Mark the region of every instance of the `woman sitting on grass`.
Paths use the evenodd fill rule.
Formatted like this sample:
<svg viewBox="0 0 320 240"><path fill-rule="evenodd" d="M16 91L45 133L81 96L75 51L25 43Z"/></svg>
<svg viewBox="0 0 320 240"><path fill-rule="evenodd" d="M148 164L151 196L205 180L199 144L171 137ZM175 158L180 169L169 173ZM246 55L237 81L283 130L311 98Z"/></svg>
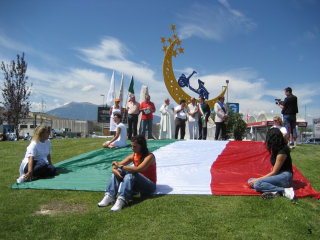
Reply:
<svg viewBox="0 0 320 240"><path fill-rule="evenodd" d="M116 161L112 162L112 175L106 190L104 197L101 202L97 203L99 207L105 207L115 202L114 206L111 209L111 211L118 211L122 209L129 201L133 193L139 192L142 194L151 194L155 191L156 187L156 160L154 155L150 153L147 147L146 138L140 135L137 135L131 139L131 142L133 153L120 162ZM119 193L116 202L115 201L117 193ZM129 166L130 162L134 164L133 166ZM121 181L122 183L120 189L119 188Z"/></svg>
<svg viewBox="0 0 320 240"><path fill-rule="evenodd" d="M25 181L30 181L34 179L47 177L54 176L56 172L56 168L52 165L51 158L51 143L48 138L49 136L49 129L45 126L38 126L35 130L34 135L31 141L27 148L25 156L20 166L19 173L20 171L20 176L17 180L18 184Z"/></svg>
<svg viewBox="0 0 320 240"><path fill-rule="evenodd" d="M116 133L114 137L109 141L107 141L101 145L105 148L109 148L124 147L127 145L126 138L127 140L127 131L126 126L122 123L121 122L121 114L117 113L115 113L113 118L115 123L116 123Z"/></svg>
<svg viewBox="0 0 320 240"><path fill-rule="evenodd" d="M270 161L273 167L271 172L259 178L252 178L248 180L249 186L258 192L262 192L262 198L266 199L273 198L279 195L285 196L291 200L293 200L295 196L294 191L291 185L293 177L292 162L290 154L290 150L281 132L278 128L272 128L267 132L266 141L265 143L268 150L271 154Z"/></svg>

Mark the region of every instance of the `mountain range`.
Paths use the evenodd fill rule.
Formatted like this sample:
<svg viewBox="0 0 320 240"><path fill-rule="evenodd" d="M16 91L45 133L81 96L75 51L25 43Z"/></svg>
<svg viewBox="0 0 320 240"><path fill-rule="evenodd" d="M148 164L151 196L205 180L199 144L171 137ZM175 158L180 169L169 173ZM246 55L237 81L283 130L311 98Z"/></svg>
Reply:
<svg viewBox="0 0 320 240"><path fill-rule="evenodd" d="M99 105L92 104L92 103L84 102L80 102L80 103L76 102L72 102L60 107L56 108L45 113L58 117L63 118L64 118L80 120L84 120L97 121L97 113ZM156 115L154 115L154 123L159 123L160 121L160 117Z"/></svg>

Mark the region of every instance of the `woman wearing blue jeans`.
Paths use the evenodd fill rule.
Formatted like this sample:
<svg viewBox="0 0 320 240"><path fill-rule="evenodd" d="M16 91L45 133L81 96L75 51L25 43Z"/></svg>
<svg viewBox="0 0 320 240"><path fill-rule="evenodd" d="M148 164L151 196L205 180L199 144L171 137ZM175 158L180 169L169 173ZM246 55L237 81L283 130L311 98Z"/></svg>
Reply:
<svg viewBox="0 0 320 240"><path fill-rule="evenodd" d="M146 140L144 136L138 135L131 139L131 143L133 154L131 154L123 160L119 162L116 161L112 162L112 175L109 182L103 199L98 204L99 207L105 207L115 202L114 206L111 209L111 211L119 211L128 204L133 194L139 192L145 195L151 195L156 189L156 182L157 178L156 173L156 160L154 155L148 151Z"/></svg>
<svg viewBox="0 0 320 240"><path fill-rule="evenodd" d="M262 198L266 199L273 198L277 196L281 195L293 200L295 196L294 191L291 185L293 177L292 162L290 154L290 150L281 132L278 128L271 128L268 132L266 138L266 147L271 154L270 161L273 167L271 172L259 178L250 178L248 181L249 186L255 190L255 191L263 193Z"/></svg>

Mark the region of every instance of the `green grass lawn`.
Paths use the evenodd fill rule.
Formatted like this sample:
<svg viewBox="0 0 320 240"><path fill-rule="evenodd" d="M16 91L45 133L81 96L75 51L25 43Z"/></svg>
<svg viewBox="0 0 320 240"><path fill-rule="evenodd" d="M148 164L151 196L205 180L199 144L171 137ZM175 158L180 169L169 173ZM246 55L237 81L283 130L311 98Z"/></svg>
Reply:
<svg viewBox="0 0 320 240"><path fill-rule="evenodd" d="M103 192L40 190L14 190L10 188L18 176L18 169L25 152L28 141L18 142L0 142L0 239L148 239L320 239L320 201L312 198L299 199L293 202L281 197L271 200L264 200L258 196L214 196L172 195L156 196L142 201L140 198L136 197L133 204L119 212L111 212L110 207L98 208L97 204L103 196ZM293 162L302 173L311 183L313 188L320 192L320 173L319 169L320 157L320 146L302 145L292 151ZM52 140L52 160L56 163L85 152L99 149L104 139L63 139L61 140Z"/></svg>

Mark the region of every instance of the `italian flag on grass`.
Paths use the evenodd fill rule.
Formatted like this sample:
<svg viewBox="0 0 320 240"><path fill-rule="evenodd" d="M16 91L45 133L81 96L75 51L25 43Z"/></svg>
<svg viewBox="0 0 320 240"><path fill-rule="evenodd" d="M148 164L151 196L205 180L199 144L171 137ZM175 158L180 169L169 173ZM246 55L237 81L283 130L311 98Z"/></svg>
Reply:
<svg viewBox="0 0 320 240"><path fill-rule="evenodd" d="M230 195L260 195L253 190L249 188L247 182L249 178L262 176L271 171L270 156L265 147L263 142L233 141L217 141L189 140L185 141L167 140L154 140L148 142L148 149L155 155L157 164L157 188L155 194ZM18 185L14 184L11 188L18 189L28 188L39 189L81 190L88 191L104 191L112 173L112 167L111 163L115 160L120 161L133 152L129 144L127 147L115 149L101 149L79 155L55 164L58 174L55 178L40 179L36 181L26 182ZM309 182L299 171L294 165L293 167L294 174L293 185L297 197L303 197L310 196L320 199L320 194L312 188Z"/></svg>
<svg viewBox="0 0 320 240"><path fill-rule="evenodd" d="M247 183L249 178L262 176L271 171L272 167L270 163L270 155L266 149L263 142L233 141L213 141L192 140L188 141L179 141L163 147L153 152L157 160L157 172L158 176L157 189L157 193L162 194L202 194L225 195L260 195L248 187ZM319 199L320 194L312 188L309 182L299 171L295 166L293 166L294 174L293 186L297 197L301 197L312 196Z"/></svg>

